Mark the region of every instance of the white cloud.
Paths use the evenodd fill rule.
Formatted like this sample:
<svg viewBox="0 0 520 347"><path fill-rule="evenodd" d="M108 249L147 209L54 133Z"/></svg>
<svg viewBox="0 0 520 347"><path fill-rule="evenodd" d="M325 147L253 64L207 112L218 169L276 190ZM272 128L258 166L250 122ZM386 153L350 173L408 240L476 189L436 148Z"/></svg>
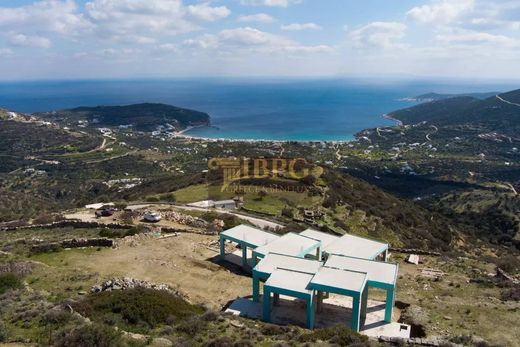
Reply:
<svg viewBox="0 0 520 347"><path fill-rule="evenodd" d="M332 53L335 49L336 48L326 45L319 45L311 46L301 45L297 45L295 46L286 46L281 48L282 51L285 51L289 53L307 54L324 53Z"/></svg>
<svg viewBox="0 0 520 347"><path fill-rule="evenodd" d="M430 4L415 7L408 11L407 16L415 21L423 23L434 23L432 24L449 23L456 20L473 9L475 4L475 0L436 0Z"/></svg>
<svg viewBox="0 0 520 347"><path fill-rule="evenodd" d="M301 3L302 0L241 0L241 5L258 6L279 7L287 7L292 4L296 4Z"/></svg>
<svg viewBox="0 0 520 347"><path fill-rule="evenodd" d="M247 46L254 45L287 45L292 44L292 41L281 36L265 32L254 28L248 27L241 27L243 28L230 29L222 30L218 35L220 41L225 43L232 44Z"/></svg>
<svg viewBox="0 0 520 347"><path fill-rule="evenodd" d="M263 13L258 13L256 14L239 16L238 21L241 22L250 22L267 23L271 23L275 21L275 19L271 16L267 14Z"/></svg>
<svg viewBox="0 0 520 347"><path fill-rule="evenodd" d="M492 45L496 47L497 45L505 47L520 47L520 41L511 38L504 35L497 35L491 34L484 32L478 32L462 30L455 30L454 32L441 34L436 35L435 39L439 42L446 44L457 44L478 45L487 44Z"/></svg>
<svg viewBox="0 0 520 347"><path fill-rule="evenodd" d="M353 43L358 48L384 48L386 49L400 47L404 46L399 42L405 35L407 27L405 24L397 22L372 22L356 30L350 32L349 36Z"/></svg>
<svg viewBox="0 0 520 347"><path fill-rule="evenodd" d="M6 57L12 55L14 52L13 53L12 49L8 48L0 48L0 57Z"/></svg>
<svg viewBox="0 0 520 347"><path fill-rule="evenodd" d="M163 52L175 53L179 51L179 48L177 44L169 43L166 43L159 45L157 48L158 51Z"/></svg>
<svg viewBox="0 0 520 347"><path fill-rule="evenodd" d="M187 39L183 41L183 45L194 48L205 49L213 49L218 47L219 45L218 39L216 35L210 34L205 34L197 38L193 38Z"/></svg>
<svg viewBox="0 0 520 347"><path fill-rule="evenodd" d="M251 52L293 54L305 54L328 53L335 51L333 47L325 45L303 45L285 37L262 31L249 27L242 27L240 28L222 30L217 35L206 34L194 39L189 39L184 41L184 45L189 47L218 50L220 54L225 54L230 51L236 53Z"/></svg>
<svg viewBox="0 0 520 347"><path fill-rule="evenodd" d="M282 30L291 31L313 30L322 30L321 26L318 25L314 23L294 23L292 24L286 25L282 25L281 28Z"/></svg>
<svg viewBox="0 0 520 347"><path fill-rule="evenodd" d="M66 0L62 1L56 0L45 0L38 1L30 5L13 8L0 8L0 27L19 32L47 32L58 33L67 36L77 35L82 31L88 29L89 24L79 12L74 0Z"/></svg>
<svg viewBox="0 0 520 347"><path fill-rule="evenodd" d="M51 42L48 38L40 36L29 36L22 34L13 33L9 33L8 36L9 43L15 46L24 46L40 48L48 48L51 46Z"/></svg>
<svg viewBox="0 0 520 347"><path fill-rule="evenodd" d="M199 22L211 22L230 15L230 10L223 6L214 7L207 3L185 6L181 0L93 0L85 4L86 16L89 21L95 25L98 36L124 41L154 42L160 37L180 34L189 32L199 29Z"/></svg>
<svg viewBox="0 0 520 347"><path fill-rule="evenodd" d="M209 3L201 3L203 4L191 5L188 6L187 10L190 16L196 19L204 21L211 22L224 18L230 15L231 11L225 6L221 6L215 7L210 6Z"/></svg>

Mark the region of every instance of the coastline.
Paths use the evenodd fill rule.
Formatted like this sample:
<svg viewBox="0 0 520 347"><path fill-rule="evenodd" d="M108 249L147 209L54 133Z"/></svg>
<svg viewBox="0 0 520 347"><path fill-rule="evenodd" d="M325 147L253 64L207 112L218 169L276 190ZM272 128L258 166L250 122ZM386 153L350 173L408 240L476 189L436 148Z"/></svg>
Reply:
<svg viewBox="0 0 520 347"><path fill-rule="evenodd" d="M383 114L383 116L382 117L386 119L390 120L396 123L397 123L397 125L401 127L405 125L404 124L401 120L394 118L388 114Z"/></svg>
<svg viewBox="0 0 520 347"><path fill-rule="evenodd" d="M189 126L185 129L181 131L175 133L175 137L188 139L205 141L210 142L234 142L241 143L239 142L252 143L269 143L282 144L292 142L303 144L321 143L340 144L345 144L357 141L357 134L370 129L363 129L356 133L352 135L354 137L352 139L344 140L288 140L266 139L259 139L245 138L241 139L218 137L206 137L187 134L190 130L197 128L209 127L213 127L205 125L199 125L195 126ZM399 126L404 126L403 122L397 119L392 117L388 114L383 114L382 117L389 120L395 122Z"/></svg>
<svg viewBox="0 0 520 347"><path fill-rule="evenodd" d="M242 139L224 138L223 137L217 138L199 136L187 134L186 132L195 128L205 127L207 126L192 126L180 131L175 133L175 137L183 138L187 139L200 140L210 142L231 142L260 143L271 143L282 144L292 142L305 144L320 143L343 144L352 142L356 141L355 134L353 139L345 140L287 140L265 139L250 139L246 138Z"/></svg>

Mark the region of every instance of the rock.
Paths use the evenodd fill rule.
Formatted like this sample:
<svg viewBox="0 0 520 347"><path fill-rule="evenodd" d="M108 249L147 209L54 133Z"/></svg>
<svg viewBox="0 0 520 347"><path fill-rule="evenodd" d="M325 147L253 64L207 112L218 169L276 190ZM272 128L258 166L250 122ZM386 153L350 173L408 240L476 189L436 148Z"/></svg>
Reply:
<svg viewBox="0 0 520 347"><path fill-rule="evenodd" d="M78 295L85 295L88 293L85 291L80 291L79 290Z"/></svg>
<svg viewBox="0 0 520 347"><path fill-rule="evenodd" d="M165 338L160 337L158 338L154 338L151 343L150 346L155 347L168 347L173 346L173 342Z"/></svg>
<svg viewBox="0 0 520 347"><path fill-rule="evenodd" d="M447 316L442 317L446 320L452 320L452 318L453 317Z"/></svg>
<svg viewBox="0 0 520 347"><path fill-rule="evenodd" d="M121 290L131 289L136 287L167 291L175 295L183 297L187 300L188 297L179 292L180 291L175 290L166 284L159 284L153 283L146 281L125 277L123 278L115 278L106 281L98 285L94 285L90 290L92 293L96 293L104 291Z"/></svg>
<svg viewBox="0 0 520 347"><path fill-rule="evenodd" d="M139 342L144 343L147 341L148 337L144 335L135 333L125 332L124 331L124 336L131 339Z"/></svg>

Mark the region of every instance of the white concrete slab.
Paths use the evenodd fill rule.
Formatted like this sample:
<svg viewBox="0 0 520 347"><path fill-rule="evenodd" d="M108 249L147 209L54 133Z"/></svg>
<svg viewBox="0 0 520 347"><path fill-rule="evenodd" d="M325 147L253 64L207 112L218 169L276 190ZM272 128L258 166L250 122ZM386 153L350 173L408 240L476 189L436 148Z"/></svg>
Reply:
<svg viewBox="0 0 520 347"><path fill-rule="evenodd" d="M334 288L347 290L360 293L364 290L367 279L366 273L352 271L325 267L321 267L311 281L311 284L316 285L332 287Z"/></svg>
<svg viewBox="0 0 520 347"><path fill-rule="evenodd" d="M324 248L324 251L329 254L335 254L369 259L373 259L388 248L388 244L348 234L346 234L341 237Z"/></svg>
<svg viewBox="0 0 520 347"><path fill-rule="evenodd" d="M280 236L275 234L271 233L252 227L245 225L240 225L224 231L221 234L228 236L241 241L247 242L247 243L256 247L264 246L273 242L280 238Z"/></svg>
<svg viewBox="0 0 520 347"><path fill-rule="evenodd" d="M363 259L349 257L336 255L330 255L324 265L327 266L342 269L358 271L367 273L369 281L374 281L386 284L395 285L398 269L398 265L391 263L381 262Z"/></svg>
<svg viewBox="0 0 520 347"><path fill-rule="evenodd" d="M398 323L384 323L384 311L385 303L380 301L368 300L367 317L361 327L361 334L373 337L380 337L378 336L410 338L410 326ZM315 320L315 328L323 328L330 327L340 324L344 324L350 328L351 316L352 299L349 297L331 294L329 298L325 299L323 307L321 311L316 313ZM271 322L275 324L286 325L291 324L305 327L306 323L306 305L305 301L280 295L279 305L272 307L271 316ZM262 300L256 304L252 299L240 298L231 303L226 312L253 319L261 319L262 315Z"/></svg>
<svg viewBox="0 0 520 347"><path fill-rule="evenodd" d="M265 283L264 287L268 286L285 290L288 290L304 294L311 295L313 291L307 287L308 286L314 274L305 273L282 269L276 269Z"/></svg>
<svg viewBox="0 0 520 347"><path fill-rule="evenodd" d="M255 270L265 273L270 274L278 268L282 268L292 270L309 273L316 273L323 264L324 263L319 261L280 254L274 253L269 253L265 258L261 259L255 268Z"/></svg>
<svg viewBox="0 0 520 347"><path fill-rule="evenodd" d="M299 256L307 250L319 245L319 241L309 238L293 233L289 233L284 235L270 243L255 249L255 252L263 256L265 256L270 253L275 253L288 255L295 256Z"/></svg>
<svg viewBox="0 0 520 347"><path fill-rule="evenodd" d="M303 231L298 234L304 236L311 238L321 241L323 249L324 248L325 249L332 243L338 240L341 237L330 234L318 231L311 229L307 229Z"/></svg>

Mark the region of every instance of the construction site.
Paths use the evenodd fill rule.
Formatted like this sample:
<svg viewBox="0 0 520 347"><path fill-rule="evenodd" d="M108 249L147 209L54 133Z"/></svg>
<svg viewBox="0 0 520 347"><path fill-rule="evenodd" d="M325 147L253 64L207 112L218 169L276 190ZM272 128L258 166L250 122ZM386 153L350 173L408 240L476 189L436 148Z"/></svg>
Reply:
<svg viewBox="0 0 520 347"><path fill-rule="evenodd" d="M237 299L230 304L226 311L243 316L280 324L298 324L310 329L328 327L340 323L348 325L353 330L371 336L410 337L410 326L392 320L398 269L398 265L389 262L388 244L352 235L346 234L340 237L310 229L298 233L289 233L281 236L245 225L240 225L220 233L219 239L220 249L220 258L240 266L246 272L251 274L251 296ZM369 289L385 291L386 301L382 302L369 299ZM236 243L239 249L226 255L226 243Z"/></svg>

